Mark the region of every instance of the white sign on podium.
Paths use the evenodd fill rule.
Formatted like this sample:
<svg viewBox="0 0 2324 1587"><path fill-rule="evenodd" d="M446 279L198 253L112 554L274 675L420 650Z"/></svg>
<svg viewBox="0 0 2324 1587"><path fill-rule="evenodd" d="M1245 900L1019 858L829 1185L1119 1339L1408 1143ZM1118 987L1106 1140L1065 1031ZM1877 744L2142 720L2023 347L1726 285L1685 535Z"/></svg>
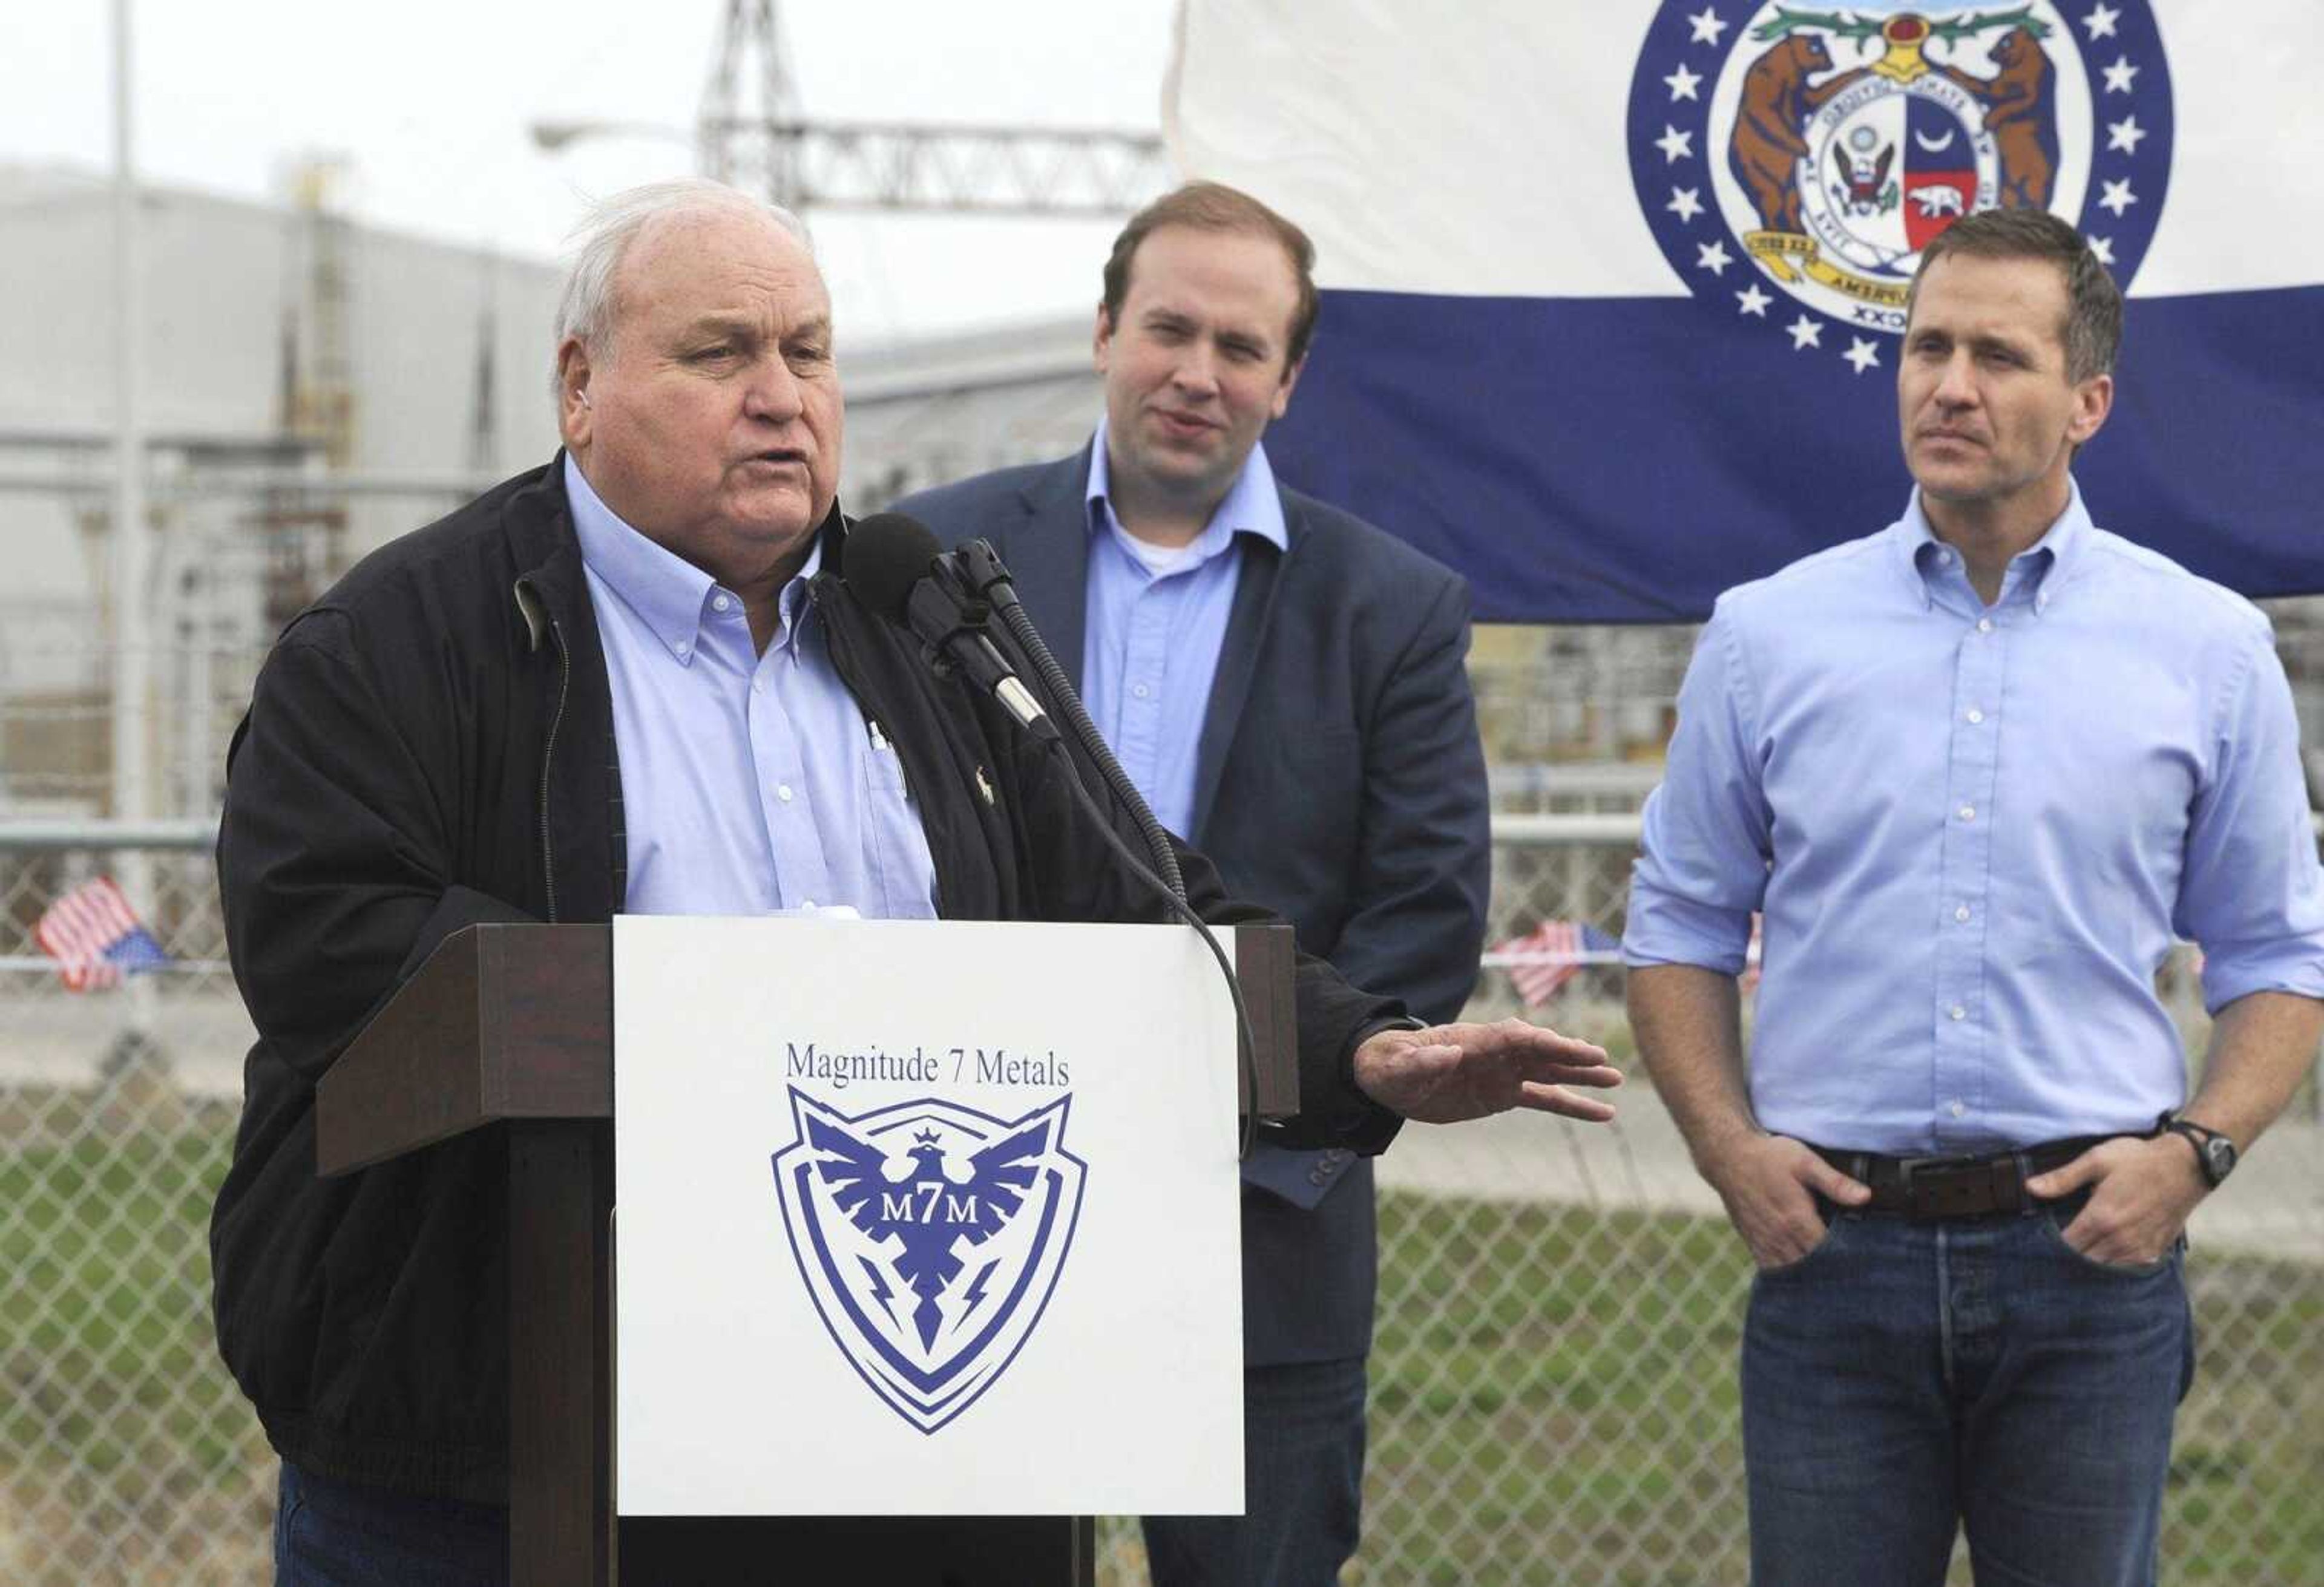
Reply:
<svg viewBox="0 0 2324 1587"><path fill-rule="evenodd" d="M614 922L616 1509L629 1515L1239 1513L1243 1505L1234 1016L1214 960L1189 929L1153 926L623 916Z"/></svg>

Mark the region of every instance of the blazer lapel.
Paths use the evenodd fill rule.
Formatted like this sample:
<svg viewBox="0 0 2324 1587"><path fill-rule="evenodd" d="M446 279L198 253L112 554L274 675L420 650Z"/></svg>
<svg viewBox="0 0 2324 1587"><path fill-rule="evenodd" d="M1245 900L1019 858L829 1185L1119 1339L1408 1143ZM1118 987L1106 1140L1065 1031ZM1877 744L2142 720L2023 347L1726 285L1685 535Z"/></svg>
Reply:
<svg viewBox="0 0 2324 1587"><path fill-rule="evenodd" d="M1217 794L1223 769L1256 670L1258 660L1275 610L1282 561L1296 553L1305 532L1303 517L1291 503L1286 502L1286 546L1282 552L1255 537L1239 537L1240 561L1234 600L1213 683L1198 748L1197 775L1189 840L1200 846Z"/></svg>
<svg viewBox="0 0 2324 1587"><path fill-rule="evenodd" d="M1009 541L996 536L996 548L1009 564L1018 595L1054 656L1077 691L1082 687L1085 636L1085 583L1089 557L1086 495L1090 451L1086 449L1049 467L1025 486L1020 495L1028 515L1023 525Z"/></svg>

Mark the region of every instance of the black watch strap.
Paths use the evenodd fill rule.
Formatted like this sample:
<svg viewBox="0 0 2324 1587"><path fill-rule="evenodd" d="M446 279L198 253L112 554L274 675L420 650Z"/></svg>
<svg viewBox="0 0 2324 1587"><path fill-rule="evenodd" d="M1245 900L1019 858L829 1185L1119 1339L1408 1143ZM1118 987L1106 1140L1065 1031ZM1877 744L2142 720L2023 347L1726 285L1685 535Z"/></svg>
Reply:
<svg viewBox="0 0 2324 1587"><path fill-rule="evenodd" d="M2216 1189L2232 1171L2238 1159L2234 1141L2223 1132L2167 1112L2159 1117L2157 1133L2174 1133L2188 1141L2194 1151L2197 1166L2207 1185Z"/></svg>

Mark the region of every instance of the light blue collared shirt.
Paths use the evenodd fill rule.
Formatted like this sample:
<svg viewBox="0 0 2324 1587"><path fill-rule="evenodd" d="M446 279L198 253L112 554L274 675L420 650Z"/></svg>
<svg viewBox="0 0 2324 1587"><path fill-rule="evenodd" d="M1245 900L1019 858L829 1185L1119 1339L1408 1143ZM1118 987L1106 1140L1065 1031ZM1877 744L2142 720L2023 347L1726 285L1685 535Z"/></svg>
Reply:
<svg viewBox="0 0 2324 1587"><path fill-rule="evenodd" d="M1193 818L1202 729L1238 583L1240 557L1233 554L1238 535L1251 534L1283 549L1288 542L1280 498L1262 446L1255 445L1235 482L1202 532L1166 570L1157 573L1115 515L1110 502L1106 427L1102 418L1093 442L1086 495L1090 535L1082 695L1095 725L1165 829L1185 838Z"/></svg>
<svg viewBox="0 0 2324 1587"><path fill-rule="evenodd" d="M1983 1151L2080 1134L2142 1132L2185 1099L2185 1055L2153 979L2175 937L2200 944L2209 1007L2264 989L2324 997L2324 885L2301 769L2293 705L2265 616L2232 593L2092 525L2078 491L2043 540L2011 562L1997 604L1983 606L1957 553L1934 538L1916 495L1902 521L1722 595L1686 674L1665 781L1648 800L1624 945L1627 962L1742 969L1752 911L1764 909L1763 965L1750 1064L1751 1104L1764 1128L1830 1146L1896 1153Z"/></svg>
<svg viewBox="0 0 2324 1587"><path fill-rule="evenodd" d="M762 655L755 652L742 600L703 572L624 524L598 497L568 455L564 475L607 666L624 805L630 913L747 914L842 905L872 918L933 918L934 865L895 750L836 676L807 584L820 566L821 544L779 595L779 629Z"/></svg>

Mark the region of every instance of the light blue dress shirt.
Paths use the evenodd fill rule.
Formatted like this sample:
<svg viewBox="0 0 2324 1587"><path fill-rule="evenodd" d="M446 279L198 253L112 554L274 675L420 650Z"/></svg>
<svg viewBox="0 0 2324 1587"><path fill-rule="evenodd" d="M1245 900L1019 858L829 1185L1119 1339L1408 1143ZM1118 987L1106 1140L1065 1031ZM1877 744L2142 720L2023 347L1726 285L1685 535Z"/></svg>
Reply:
<svg viewBox="0 0 2324 1587"><path fill-rule="evenodd" d="M1231 488L1202 532L1167 568L1157 573L1116 517L1110 502L1106 427L1102 419L1093 443L1086 496L1090 533L1082 695L1092 720L1165 829L1185 838L1193 818L1202 730L1239 580L1238 535L1252 535L1284 548L1288 537L1276 482L1262 446L1255 445Z"/></svg>
<svg viewBox="0 0 2324 1587"><path fill-rule="evenodd" d="M684 560L628 527L605 506L568 455L564 476L607 665L624 807L628 913L745 915L845 905L868 918L933 918L934 865L896 753L879 724L868 719L835 673L807 584L820 566L821 544L779 595L779 628L762 655L755 651L742 599Z"/></svg>
<svg viewBox="0 0 2324 1587"><path fill-rule="evenodd" d="M1955 551L1934 539L1916 496L1902 521L1722 595L1689 666L1665 783L1647 801L1624 944L1627 962L1742 969L1752 912L1764 909L1763 963L1749 1068L1751 1103L1763 1127L1829 1146L1896 1153L1973 1151L2089 1133L2142 1132L2185 1098L2184 1052L2153 982L2175 937L2200 944L2209 1007L2266 988L2324 997L2324 887L2298 756L2294 708L2264 615L2234 594L2091 524L2077 489L2058 522L2008 567L1998 601L1985 608Z"/></svg>

